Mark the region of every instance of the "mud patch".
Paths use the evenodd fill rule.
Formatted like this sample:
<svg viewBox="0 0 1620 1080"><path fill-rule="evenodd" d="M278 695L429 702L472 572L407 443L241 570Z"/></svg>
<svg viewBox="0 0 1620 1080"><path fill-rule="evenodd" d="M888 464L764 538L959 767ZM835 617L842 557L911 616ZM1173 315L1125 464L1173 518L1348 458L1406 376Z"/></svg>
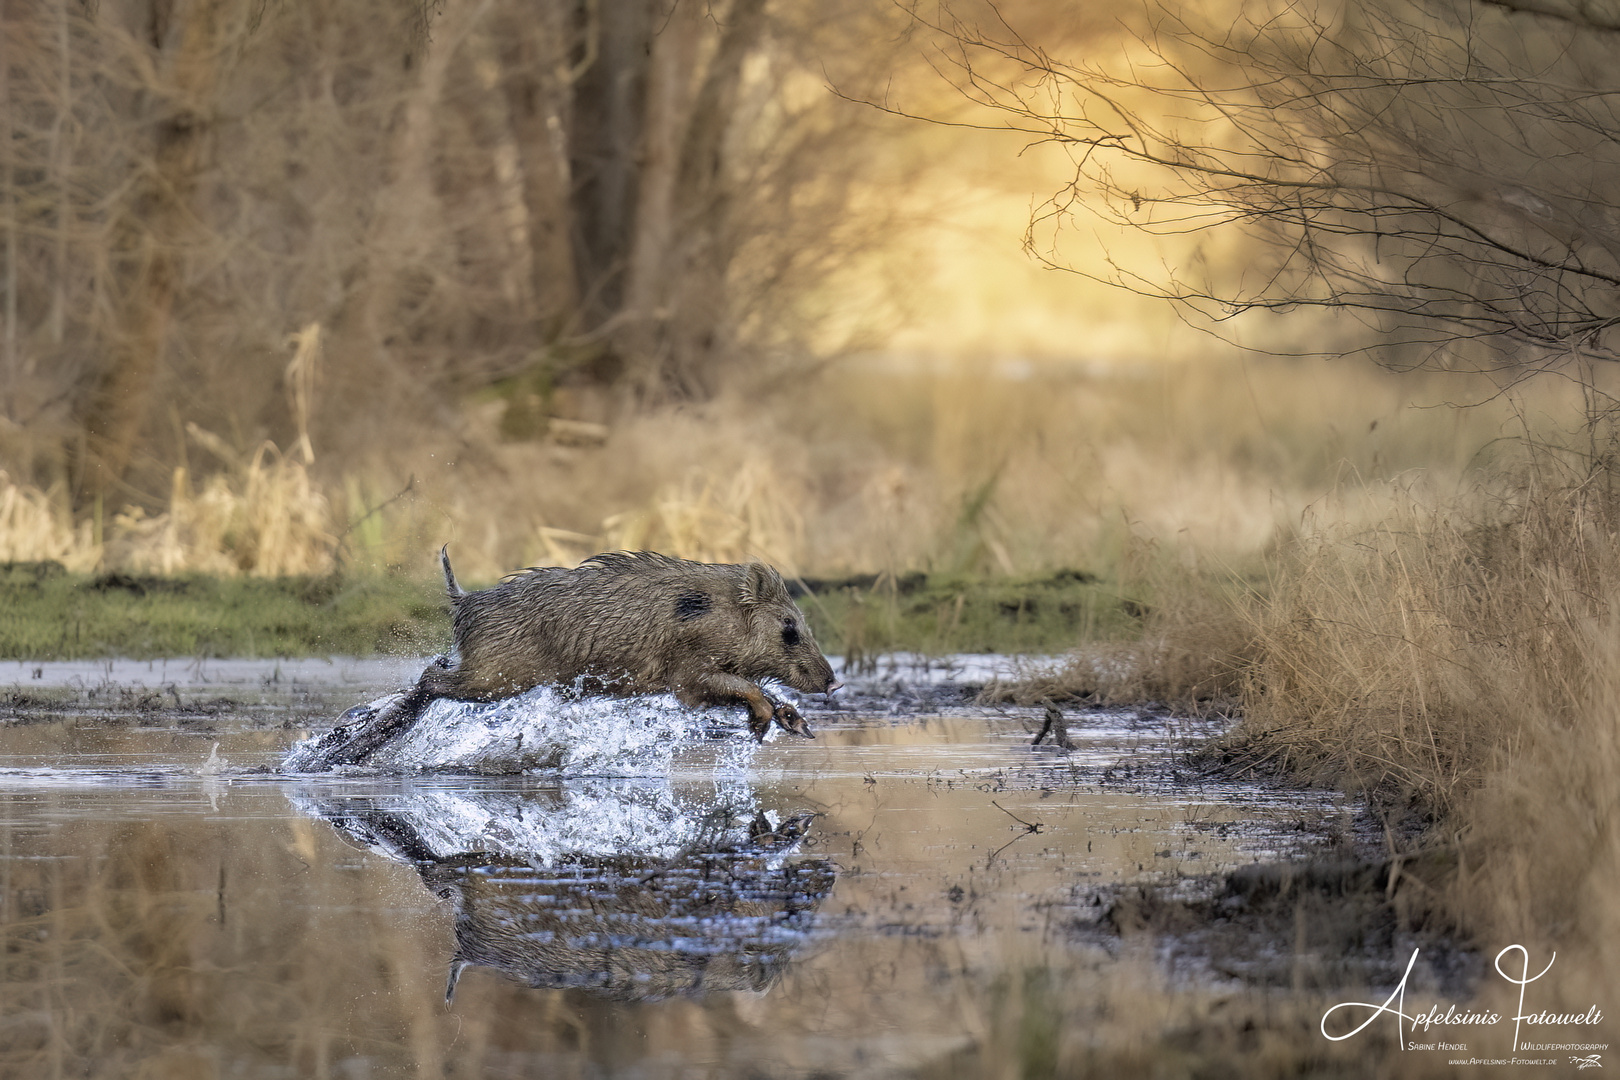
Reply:
<svg viewBox="0 0 1620 1080"><path fill-rule="evenodd" d="M1393 860L1317 859L1300 862L1257 864L1168 886L1133 884L1100 889L1089 901L1089 919L1083 914L1074 922L1078 936L1100 943L1148 941L1165 970L1212 985L1231 982L1248 986L1324 992L1344 986L1392 986L1400 981L1413 951L1421 955L1409 987L1453 999L1466 998L1485 974L1485 961L1476 950L1461 946L1443 925L1433 925L1424 894L1427 888L1413 868Z"/></svg>

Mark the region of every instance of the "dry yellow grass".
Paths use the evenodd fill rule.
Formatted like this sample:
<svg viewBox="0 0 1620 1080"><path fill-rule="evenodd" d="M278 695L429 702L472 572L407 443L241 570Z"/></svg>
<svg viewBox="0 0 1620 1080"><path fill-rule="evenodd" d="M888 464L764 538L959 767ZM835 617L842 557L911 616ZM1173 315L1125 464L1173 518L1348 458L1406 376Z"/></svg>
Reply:
<svg viewBox="0 0 1620 1080"><path fill-rule="evenodd" d="M93 569L101 560L101 547L96 541L90 521L75 522L61 493L14 482L4 471L0 469L0 560L8 562L40 560L55 560L74 570Z"/></svg>
<svg viewBox="0 0 1620 1080"><path fill-rule="evenodd" d="M944 424L921 407L907 424L880 410L869 428L890 451L886 462L936 484L950 477L961 491L973 474L962 441L1012 462L995 492L996 520L984 528L1009 550L1086 551L1147 608L1139 640L1083 645L1066 671L1007 691L1027 701L1079 691L1113 703L1154 699L1197 708L1236 706L1243 718L1228 747L1242 759L1372 795L1398 817L1413 810L1432 824L1422 841L1432 911L1489 943L1562 949L1560 1000L1582 1008L1612 990L1620 876L1620 732L1620 489L1615 484L1613 423L1573 384L1535 383L1466 410L1376 409L1378 398L1399 385L1329 371L1316 386L1284 367L1232 386L1197 370L1153 380L1085 381L1022 403L997 402L993 386L954 416L955 433L937 445L920 436ZM1091 399L1090 446L1041 416ZM1048 496L1044 518L1016 497L1035 477ZM1038 454L1012 432L1037 432Z"/></svg>
<svg viewBox="0 0 1620 1080"><path fill-rule="evenodd" d="M133 506L116 516L103 558L110 564L163 575L188 571L218 574L250 573L266 576L325 573L332 568L337 539L333 534L328 499L313 483L305 464L285 457L272 445L265 443L239 472L210 475L194 495L187 470L176 468L168 511L151 517Z"/></svg>
<svg viewBox="0 0 1620 1080"><path fill-rule="evenodd" d="M1322 518L1368 526L1387 512L1386 486L1454 491L1493 440L1523 428L1524 418L1483 377L1396 377L1362 366L1213 357L1201 361L1115 368L1022 359L972 365L923 357L854 358L787 392L762 399L740 390L708 405L612 418L603 441L502 440L495 405L470 403L460 413L459 427L380 444L370 462L336 462L301 438L286 454L267 443L245 456L195 424L187 435L195 460L174 469L167 506L157 510L107 506L101 520L69 520L62 497L7 479L0 486L0 551L10 560L51 558L79 567L259 574L318 573L337 565L403 566L428 576L436 547L450 541L462 572L484 581L521 565L573 562L602 548L648 546L703 559L761 558L806 574L934 569L1023 574L1066 565L1129 579L1131 559L1250 572L1281 539L1311 531ZM1549 379L1519 395L1520 407L1556 417L1579 405L1573 390ZM1455 400L1475 403L1467 409L1428 407Z"/></svg>
<svg viewBox="0 0 1620 1080"><path fill-rule="evenodd" d="M1391 494L1382 519L1368 528L1336 524L1300 538L1274 562L1273 578L1247 602L1241 724L1230 739L1241 756L1285 767L1290 772L1372 795L1397 818L1413 809L1431 823L1419 844L1426 849L1428 905L1491 950L1521 942L1542 958L1559 951L1559 979L1546 991L1579 1011L1614 991L1617 966L1615 885L1620 873L1620 739L1620 512L1609 458L1600 420L1580 450L1530 447L1519 461L1469 492L1444 500L1421 501L1408 491Z"/></svg>

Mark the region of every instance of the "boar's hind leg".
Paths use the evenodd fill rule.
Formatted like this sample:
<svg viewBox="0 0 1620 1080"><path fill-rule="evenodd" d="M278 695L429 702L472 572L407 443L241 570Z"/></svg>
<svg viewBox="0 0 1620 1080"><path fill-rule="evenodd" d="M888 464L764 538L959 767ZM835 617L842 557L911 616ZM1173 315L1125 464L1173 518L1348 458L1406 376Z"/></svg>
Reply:
<svg viewBox="0 0 1620 1080"><path fill-rule="evenodd" d="M465 692L458 672L441 656L432 661L413 687L375 713L360 720L353 726L336 728L320 741L309 754L295 763L298 771L323 771L342 765L361 765L381 747L413 726L428 704L438 698L478 699L482 696Z"/></svg>
<svg viewBox="0 0 1620 1080"><path fill-rule="evenodd" d="M714 703L728 703L740 701L746 704L750 712L749 731L761 742L773 721L789 732L808 738L815 737L808 725L791 703L774 701L757 685L739 676L722 673L709 673L685 685L678 693L679 700L690 706Z"/></svg>
<svg viewBox="0 0 1620 1080"><path fill-rule="evenodd" d="M288 762L287 766L299 772L325 771L339 766L363 764L376 750L413 724L433 695L424 692L420 681L415 687L391 701L376 712L360 719L352 726L340 726L327 733L311 750Z"/></svg>

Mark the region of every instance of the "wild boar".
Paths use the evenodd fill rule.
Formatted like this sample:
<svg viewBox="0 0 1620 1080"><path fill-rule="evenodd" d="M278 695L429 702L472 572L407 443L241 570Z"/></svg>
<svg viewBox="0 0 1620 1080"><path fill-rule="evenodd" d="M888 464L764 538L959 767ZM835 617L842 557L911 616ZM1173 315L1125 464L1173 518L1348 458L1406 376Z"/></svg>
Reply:
<svg viewBox="0 0 1620 1080"><path fill-rule="evenodd" d="M771 677L802 693L826 693L836 688L835 674L776 570L762 564L705 564L647 552L599 554L574 569L546 568L517 573L487 591L466 593L457 584L445 550L440 555L453 610L454 642L459 661L454 668L430 667L419 680L434 696L491 701L543 684L577 684L587 692L638 694L671 691L687 706L741 702L748 705L753 733L761 738L773 721L794 734L814 737L791 703L770 701L757 682Z"/></svg>
<svg viewBox="0 0 1620 1080"><path fill-rule="evenodd" d="M352 730L336 729L329 742L289 761L289 768L306 769L358 763L412 722L433 698L490 702L544 684L575 686L587 693L633 694L671 692L686 706L741 703L749 708L751 733L761 742L773 721L792 734L815 737L793 704L770 698L758 681L773 678L802 693L829 693L838 688L834 673L776 570L762 564L706 564L645 552L601 553L574 569L538 568L513 574L491 589L465 593L458 584L444 548L440 559L453 612L454 663L437 660L424 671L413 688Z"/></svg>

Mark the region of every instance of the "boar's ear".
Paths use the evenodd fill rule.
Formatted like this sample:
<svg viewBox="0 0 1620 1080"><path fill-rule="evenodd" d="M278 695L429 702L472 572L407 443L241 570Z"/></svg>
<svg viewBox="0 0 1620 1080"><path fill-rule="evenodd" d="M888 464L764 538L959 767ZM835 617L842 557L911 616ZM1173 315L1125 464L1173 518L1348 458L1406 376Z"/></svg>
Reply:
<svg viewBox="0 0 1620 1080"><path fill-rule="evenodd" d="M748 563L740 589L739 602L745 606L755 605L770 600L778 599L778 594L785 593L785 588L776 572L771 568L761 563Z"/></svg>

